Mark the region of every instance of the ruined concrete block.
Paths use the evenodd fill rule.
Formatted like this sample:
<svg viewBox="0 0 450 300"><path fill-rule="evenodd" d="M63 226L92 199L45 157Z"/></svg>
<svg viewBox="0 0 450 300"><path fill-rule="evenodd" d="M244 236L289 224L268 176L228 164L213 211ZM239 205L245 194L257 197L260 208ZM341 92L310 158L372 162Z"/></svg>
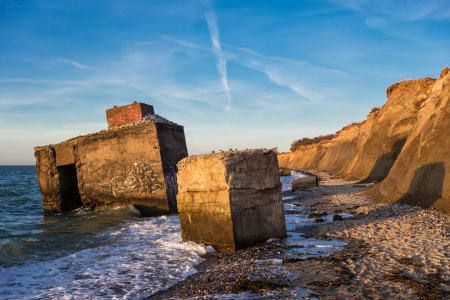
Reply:
<svg viewBox="0 0 450 300"><path fill-rule="evenodd" d="M43 200L44 212L57 213L70 210L82 206L92 209L103 209L126 205L138 205L140 209L148 214L159 215L177 211L176 196L178 190L176 176L178 162L187 156L187 151L183 126L156 123L145 123L140 125L105 131L71 139L60 144L35 148L36 166L39 185Z"/></svg>
<svg viewBox="0 0 450 300"><path fill-rule="evenodd" d="M317 187L319 186L318 181L319 183L319 180L317 176L309 176L305 177L302 177L294 179L291 183L292 187L292 190L303 189L307 189Z"/></svg>
<svg viewBox="0 0 450 300"><path fill-rule="evenodd" d="M179 193L177 197L183 240L195 242L214 246L220 252L233 252L258 243L264 242L270 238L281 238L286 236L286 230L283 205L281 198L281 186L276 153L270 150L259 149L194 156L184 159L178 163L178 175Z"/></svg>
<svg viewBox="0 0 450 300"><path fill-rule="evenodd" d="M198 191L234 190L243 189L255 189L259 190L281 186L278 170L278 166L274 167L274 163L277 163L277 158L270 150L256 149L257 150L234 151L212 154L193 156L180 162L179 167L183 169L190 168L193 172L183 172L178 174L178 178L180 193Z"/></svg>
<svg viewBox="0 0 450 300"><path fill-rule="evenodd" d="M154 109L152 105L146 105L148 104L134 102L133 104L112 108L107 110L106 112L108 127L108 129L112 129L138 121L142 119L145 115L150 114L154 114Z"/></svg>

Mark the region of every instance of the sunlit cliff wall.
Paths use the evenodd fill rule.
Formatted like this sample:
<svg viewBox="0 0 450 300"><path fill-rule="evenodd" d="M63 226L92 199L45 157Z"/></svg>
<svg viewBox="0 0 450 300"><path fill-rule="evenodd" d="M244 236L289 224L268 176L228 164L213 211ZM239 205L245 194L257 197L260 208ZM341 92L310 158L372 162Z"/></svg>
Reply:
<svg viewBox="0 0 450 300"><path fill-rule="evenodd" d="M414 80L408 80L393 84L387 90L387 102L379 109L374 109L363 122L349 125L337 133L333 139L311 145L301 146L290 152L289 159L282 160L283 165L293 169L304 169L318 171L324 171L353 180L382 182L369 191L380 201L409 203L427 207L434 207L442 211L450 211L449 182L447 172L450 168L450 118L449 87L450 75L447 67L442 70L439 80L428 78Z"/></svg>

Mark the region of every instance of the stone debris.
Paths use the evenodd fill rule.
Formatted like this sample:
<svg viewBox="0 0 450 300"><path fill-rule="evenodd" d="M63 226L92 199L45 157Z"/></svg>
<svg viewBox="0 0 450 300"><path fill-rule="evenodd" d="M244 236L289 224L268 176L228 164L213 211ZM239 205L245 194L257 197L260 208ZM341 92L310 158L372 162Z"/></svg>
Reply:
<svg viewBox="0 0 450 300"><path fill-rule="evenodd" d="M274 241L274 242L258 245L233 253L211 253L206 255L206 263L198 266L199 272L186 280L173 287L167 292L163 292L152 297L149 299L220 299L219 295L232 294L234 285L241 280L266 280L276 283L282 283L292 279L292 274L286 270L280 262L285 257L288 250L285 244L281 241ZM269 297L272 299L297 299L293 294L294 290L286 291L279 297Z"/></svg>
<svg viewBox="0 0 450 300"><path fill-rule="evenodd" d="M171 121L170 121L163 117L157 114L146 114L142 119L125 125L118 127L119 128L124 128L132 126L134 126L147 123L159 123L176 126L180 126L180 125Z"/></svg>
<svg viewBox="0 0 450 300"><path fill-rule="evenodd" d="M300 210L305 214L314 211L336 215L337 209L344 218L340 221L320 223L300 228L300 234L318 239L338 237L349 241L349 245L342 250L327 257L314 257L310 260L291 260L289 254L291 250L281 241L258 245L231 254L221 253L208 253L205 257L206 261L197 267L198 273L190 277L167 291L159 293L149 299L245 299L244 295L223 295L231 294L233 285L243 279L261 279L289 284L292 288L276 296L270 296L266 293L250 294L253 299L390 299L442 299L428 297L428 294L421 298L416 295L414 290L403 284L386 282L382 276L396 272L403 272L402 276L408 276L426 284L433 275L442 279L435 287L440 290L450 291L450 259L448 253L448 239L450 235L450 217L439 212L406 205L398 205L374 204L372 198L360 193L362 189L353 187L356 182L345 181L333 178L324 173L319 173L321 184L317 192L313 190L284 191L285 204L299 205ZM307 289L307 296L294 296L295 287ZM415 265L405 265L400 263L405 257L412 261ZM281 259L289 263L280 266L276 262ZM355 215L346 217L346 212Z"/></svg>

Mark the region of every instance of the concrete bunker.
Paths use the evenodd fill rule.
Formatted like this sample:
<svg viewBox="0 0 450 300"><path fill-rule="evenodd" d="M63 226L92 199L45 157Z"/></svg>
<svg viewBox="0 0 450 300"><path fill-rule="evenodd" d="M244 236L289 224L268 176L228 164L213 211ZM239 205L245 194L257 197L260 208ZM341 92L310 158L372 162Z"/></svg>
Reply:
<svg viewBox="0 0 450 300"><path fill-rule="evenodd" d="M234 252L252 245L264 242L270 238L286 238L286 229L284 211L281 195L281 186L277 155L274 151L265 149L235 151L213 154L193 156L184 159L178 163L179 171L178 175L179 193L177 197L183 241L193 241L201 244L212 245L220 252Z"/></svg>
<svg viewBox="0 0 450 300"><path fill-rule="evenodd" d="M178 192L177 177L177 162L188 156L183 127L153 113L153 106L136 102L128 105L107 110L108 129L92 134L77 137L55 145L35 147L36 167L39 186L42 195L44 212L57 213L84 206L90 209L103 209L126 205L135 205L145 215L158 215L177 212L176 196Z"/></svg>

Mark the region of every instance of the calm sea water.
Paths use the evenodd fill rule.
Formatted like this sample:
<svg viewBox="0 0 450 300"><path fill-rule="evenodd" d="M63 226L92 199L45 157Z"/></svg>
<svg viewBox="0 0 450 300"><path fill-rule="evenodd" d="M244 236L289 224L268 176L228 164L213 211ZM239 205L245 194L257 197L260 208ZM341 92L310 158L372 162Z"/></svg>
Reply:
<svg viewBox="0 0 450 300"><path fill-rule="evenodd" d="M214 249L191 242L187 243L182 242L180 225L178 215L149 218L143 218L133 206L125 206L120 208L95 212L79 209L70 213L53 216L44 215L34 166L0 166L0 299L141 299L166 289L196 272L195 266L202 261L201 255ZM286 242L296 244L300 243L313 245L307 247L315 255L324 249L335 249L340 244L319 245L316 240L309 241L293 235ZM288 231L312 221L303 215L291 215L286 216ZM301 175L296 173L291 176L282 178L283 190L290 190L290 180ZM298 206L285 203L285 210L298 210Z"/></svg>

